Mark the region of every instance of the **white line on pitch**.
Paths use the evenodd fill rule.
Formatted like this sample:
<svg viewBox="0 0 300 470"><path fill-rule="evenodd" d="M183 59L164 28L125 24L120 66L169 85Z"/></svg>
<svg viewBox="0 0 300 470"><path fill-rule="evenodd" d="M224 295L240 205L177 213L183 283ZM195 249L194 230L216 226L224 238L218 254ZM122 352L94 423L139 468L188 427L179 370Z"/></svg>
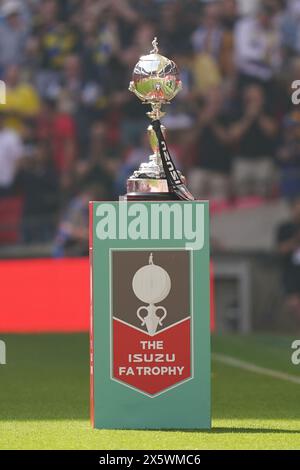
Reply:
<svg viewBox="0 0 300 470"><path fill-rule="evenodd" d="M231 356L223 355L224 354L212 353L212 358L217 361L226 365L234 367L251 372L290 382L300 384L300 377L289 374L271 369L258 366L252 363L237 359Z"/></svg>

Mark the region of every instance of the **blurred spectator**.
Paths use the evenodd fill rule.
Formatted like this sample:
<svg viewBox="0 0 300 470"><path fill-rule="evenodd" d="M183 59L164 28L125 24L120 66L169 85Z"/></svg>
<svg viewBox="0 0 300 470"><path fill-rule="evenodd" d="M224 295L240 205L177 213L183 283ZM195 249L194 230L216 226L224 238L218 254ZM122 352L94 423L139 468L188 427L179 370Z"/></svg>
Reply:
<svg viewBox="0 0 300 470"><path fill-rule="evenodd" d="M238 196L243 196L256 194L265 197L271 195L274 183L274 154L277 130L278 129L276 121L267 111L264 92L262 87L258 85L250 85L244 89L243 96L243 109L239 114L238 118L232 125L230 131L230 137L236 145L238 153L233 162L233 178L235 185L235 189Z"/></svg>
<svg viewBox="0 0 300 470"><path fill-rule="evenodd" d="M298 195L291 203L291 219L288 221L280 225L277 232L278 249L281 256L282 264L282 281L286 296L286 305L289 312L297 317L298 323L300 319L300 198Z"/></svg>
<svg viewBox="0 0 300 470"><path fill-rule="evenodd" d="M23 194L24 202L22 229L22 238L25 243L39 243L52 241L57 221L56 219L59 203L58 180L50 153L50 149L46 142L42 144L40 141L32 150L32 154L20 161L18 170L15 181L16 188Z"/></svg>
<svg viewBox="0 0 300 470"><path fill-rule="evenodd" d="M284 122L284 127L282 143L279 147L277 155L281 172L281 195L290 200L300 193L300 111L295 111L287 116L285 116Z"/></svg>
<svg viewBox="0 0 300 470"><path fill-rule="evenodd" d="M151 152L150 149L148 135L144 132L140 137L140 143L129 150L126 155L122 163L116 176L114 185L116 194L121 196L126 194L126 183L128 178L132 175L134 171L138 169L141 163L145 161Z"/></svg>
<svg viewBox="0 0 300 470"><path fill-rule="evenodd" d="M72 116L76 127L79 154L83 154L89 151L89 130L95 119L102 116L107 106L107 97L104 92L104 80L97 79L96 73L93 80L90 78L90 74L86 72L80 56L75 54L65 56L63 66L58 76L53 76L47 83L43 83L43 95L46 101L56 101L59 108L66 115Z"/></svg>
<svg viewBox="0 0 300 470"><path fill-rule="evenodd" d="M203 14L201 18L201 23L192 36L192 44L196 53L206 53L215 58L218 59L222 42L222 36L223 32L221 26L221 17L220 0L214 0L204 5L204 9Z"/></svg>
<svg viewBox="0 0 300 470"><path fill-rule="evenodd" d="M70 114L64 110L64 100L58 103L54 100L44 100L42 107L41 113L38 120L37 127L37 137L45 142L50 146L53 156L53 160L56 170L60 176L61 184L62 189L69 187L71 183L70 179L72 174L72 171L76 157L76 129L74 121Z"/></svg>
<svg viewBox="0 0 300 470"><path fill-rule="evenodd" d="M12 129L7 128L5 124L5 116L3 112L0 112L0 196L5 196L10 194L14 180L18 162L23 155L23 147L22 142L20 138L16 132Z"/></svg>
<svg viewBox="0 0 300 470"><path fill-rule="evenodd" d="M285 49L287 55L299 54L300 50L300 0L288 0L287 5L287 9L283 15L281 27L282 37L282 44Z"/></svg>
<svg viewBox="0 0 300 470"><path fill-rule="evenodd" d="M107 105L107 100L104 93L104 83L90 79L86 80L81 59L78 55L71 55L66 57L60 83L57 84L57 91L56 98L58 102L63 102L65 108L75 121L77 127L78 141L81 151L88 152L89 142L89 130L93 123L98 117L103 115Z"/></svg>
<svg viewBox="0 0 300 470"><path fill-rule="evenodd" d="M0 11L4 18L2 23L0 25L0 74L3 75L4 70L9 64L14 63L20 64L24 62L24 56L27 33L28 33L25 24L24 19L21 13L22 7L21 2L17 0L5 0Z"/></svg>
<svg viewBox="0 0 300 470"><path fill-rule="evenodd" d="M54 0L44 0L38 4L38 10L32 27L31 42L30 47L36 51L35 53L38 63L38 67L34 78L40 94L44 97L53 84L59 79L61 70L63 66L66 57L77 50L79 33L70 22L63 22L59 14L60 12L59 6L61 2Z"/></svg>
<svg viewBox="0 0 300 470"><path fill-rule="evenodd" d="M221 16L222 26L224 30L229 31L233 31L237 21L239 18L239 14L238 1L236 0L223 0L221 3Z"/></svg>
<svg viewBox="0 0 300 470"><path fill-rule="evenodd" d="M259 5L261 1L262 0L250 0L252 1L246 0L237 0L240 13L243 16L249 15L254 15L257 11Z"/></svg>
<svg viewBox="0 0 300 470"><path fill-rule="evenodd" d="M6 69L5 75L6 93L6 100L5 111L7 116L6 121L6 125L16 131L22 136L25 131L25 127L26 123L35 119L36 119L40 109L40 100L36 91L32 85L22 80L20 67L15 64L13 65L9 65Z"/></svg>
<svg viewBox="0 0 300 470"><path fill-rule="evenodd" d="M98 3L104 9L95 16L87 10L80 22L80 30L79 53L84 64L84 74L86 79L91 80L99 80L103 83L104 79L108 78L107 74L109 70L109 65L112 58L117 55L121 47L120 42L118 26L114 17L109 14L109 5L107 2L105 10L105 2Z"/></svg>
<svg viewBox="0 0 300 470"><path fill-rule="evenodd" d="M89 211L89 201L96 200L100 197L101 199L101 191L99 192L99 188L94 186L87 186L80 191L76 196L71 199L62 217L62 219L59 225L54 245L54 256L58 257L65 256L83 256L88 255L88 245L89 231L88 227Z"/></svg>
<svg viewBox="0 0 300 470"><path fill-rule="evenodd" d="M61 74L59 78L55 83L54 81L46 92L46 96L54 98L58 100L63 99L67 102L70 113L74 115L81 110L83 106L95 107L101 90L100 84L95 81L90 81L86 80L80 56L74 54L66 56Z"/></svg>
<svg viewBox="0 0 300 470"><path fill-rule="evenodd" d="M221 3L221 19L223 32L223 36L222 45L220 53L220 67L222 72L225 77L233 77L235 72L234 63L233 56L234 58L234 32L236 24L239 18L239 16L237 0L223 0Z"/></svg>
<svg viewBox="0 0 300 470"><path fill-rule="evenodd" d="M78 44L78 33L72 25L61 20L59 13L59 2L52 0L44 0L39 3L39 9L36 23L33 32L38 40L40 64L41 68L47 70L60 70L63 66L66 56L75 51Z"/></svg>
<svg viewBox="0 0 300 470"><path fill-rule="evenodd" d="M219 66L219 62L223 38L223 31L221 25L221 15L220 2L216 0L204 5L204 10L200 21L200 25L192 35L192 44L195 52L195 56L193 64L194 80L195 87L198 92L203 93L210 87L219 85L221 81L221 76Z"/></svg>
<svg viewBox="0 0 300 470"><path fill-rule="evenodd" d="M199 16L198 12L193 16L193 22L187 12L192 12L193 6L195 9L195 2L186 1L186 2L175 1L171 2L166 2L162 4L161 11L156 21L159 25L158 35L161 47L166 55L173 56L179 53L185 53L187 54L190 49L190 37L194 29L194 22L197 26L197 19ZM182 18L179 23L178 18Z"/></svg>
<svg viewBox="0 0 300 470"><path fill-rule="evenodd" d="M255 80L263 84L270 83L278 71L282 61L280 25L277 14L278 12L278 4L277 0L262 0L259 7L258 14L254 17L246 17L241 19L237 24L235 32L235 61L241 85L247 84L251 81Z"/></svg>
<svg viewBox="0 0 300 470"><path fill-rule="evenodd" d="M77 172L78 182L80 186L84 185L89 187L97 185L99 193L101 192L102 199L112 200L119 196L113 191L117 171L119 167L119 158L107 144L107 130L105 125L102 121L98 121L93 125L91 134L91 150L90 157L83 161L79 161L77 165Z"/></svg>
<svg viewBox="0 0 300 470"><path fill-rule="evenodd" d="M210 198L216 200L222 200L227 198L229 187L229 178L231 166L230 141L228 130L230 122L223 108L223 101L221 89L217 89L213 88L205 97L203 108L199 112L199 116L197 128L198 135L197 148L197 159L195 163L196 167L191 170L189 176L189 185L193 194L197 198Z"/></svg>

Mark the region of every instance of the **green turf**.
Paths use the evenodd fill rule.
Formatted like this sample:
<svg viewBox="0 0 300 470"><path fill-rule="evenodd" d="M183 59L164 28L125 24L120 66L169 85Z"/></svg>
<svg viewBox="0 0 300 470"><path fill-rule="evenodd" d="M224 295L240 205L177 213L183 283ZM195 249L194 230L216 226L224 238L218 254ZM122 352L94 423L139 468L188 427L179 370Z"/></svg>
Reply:
<svg viewBox="0 0 300 470"><path fill-rule="evenodd" d="M93 430L89 423L88 335L59 335L13 336L2 337L7 343L7 366L0 366L0 449L188 449L277 449L300 449L300 385L260 375L224 365L213 360L212 380L213 430L209 432L149 431L117 431ZM266 367L300 376L300 366L293 366L290 362L290 350L291 338L268 336L251 336L246 338L238 337L214 337L212 351L229 355Z"/></svg>

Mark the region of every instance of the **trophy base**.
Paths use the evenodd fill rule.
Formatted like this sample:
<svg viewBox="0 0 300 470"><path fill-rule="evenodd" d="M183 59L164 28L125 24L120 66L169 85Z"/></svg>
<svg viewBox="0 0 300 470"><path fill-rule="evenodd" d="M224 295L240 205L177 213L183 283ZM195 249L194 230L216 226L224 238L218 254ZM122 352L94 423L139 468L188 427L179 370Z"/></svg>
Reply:
<svg viewBox="0 0 300 470"><path fill-rule="evenodd" d="M132 177L127 180L127 193L125 196L125 200L157 201L161 201L163 200L168 201L177 200L178 198L176 194L172 192L170 192L166 178L158 178L140 177L136 178Z"/></svg>
<svg viewBox="0 0 300 470"><path fill-rule="evenodd" d="M144 192L132 192L126 194L124 199L130 201L140 200L141 201L170 201L179 200L178 196L175 193L171 192L152 192L148 193Z"/></svg>
<svg viewBox="0 0 300 470"><path fill-rule="evenodd" d="M144 175L140 175L137 177L133 177L135 176L130 177L127 181L127 193L161 193L165 192L168 193L169 189L168 184L166 178L156 177L151 177Z"/></svg>

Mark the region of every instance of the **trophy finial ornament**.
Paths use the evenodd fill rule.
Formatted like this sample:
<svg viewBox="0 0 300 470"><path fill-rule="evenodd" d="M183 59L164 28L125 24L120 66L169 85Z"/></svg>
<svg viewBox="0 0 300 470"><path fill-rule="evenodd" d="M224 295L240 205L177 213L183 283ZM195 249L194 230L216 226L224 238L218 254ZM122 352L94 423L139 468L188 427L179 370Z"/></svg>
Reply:
<svg viewBox="0 0 300 470"><path fill-rule="evenodd" d="M150 52L150 54L157 54L158 52L158 42L157 37L154 37L154 40L152 42L153 49Z"/></svg>

